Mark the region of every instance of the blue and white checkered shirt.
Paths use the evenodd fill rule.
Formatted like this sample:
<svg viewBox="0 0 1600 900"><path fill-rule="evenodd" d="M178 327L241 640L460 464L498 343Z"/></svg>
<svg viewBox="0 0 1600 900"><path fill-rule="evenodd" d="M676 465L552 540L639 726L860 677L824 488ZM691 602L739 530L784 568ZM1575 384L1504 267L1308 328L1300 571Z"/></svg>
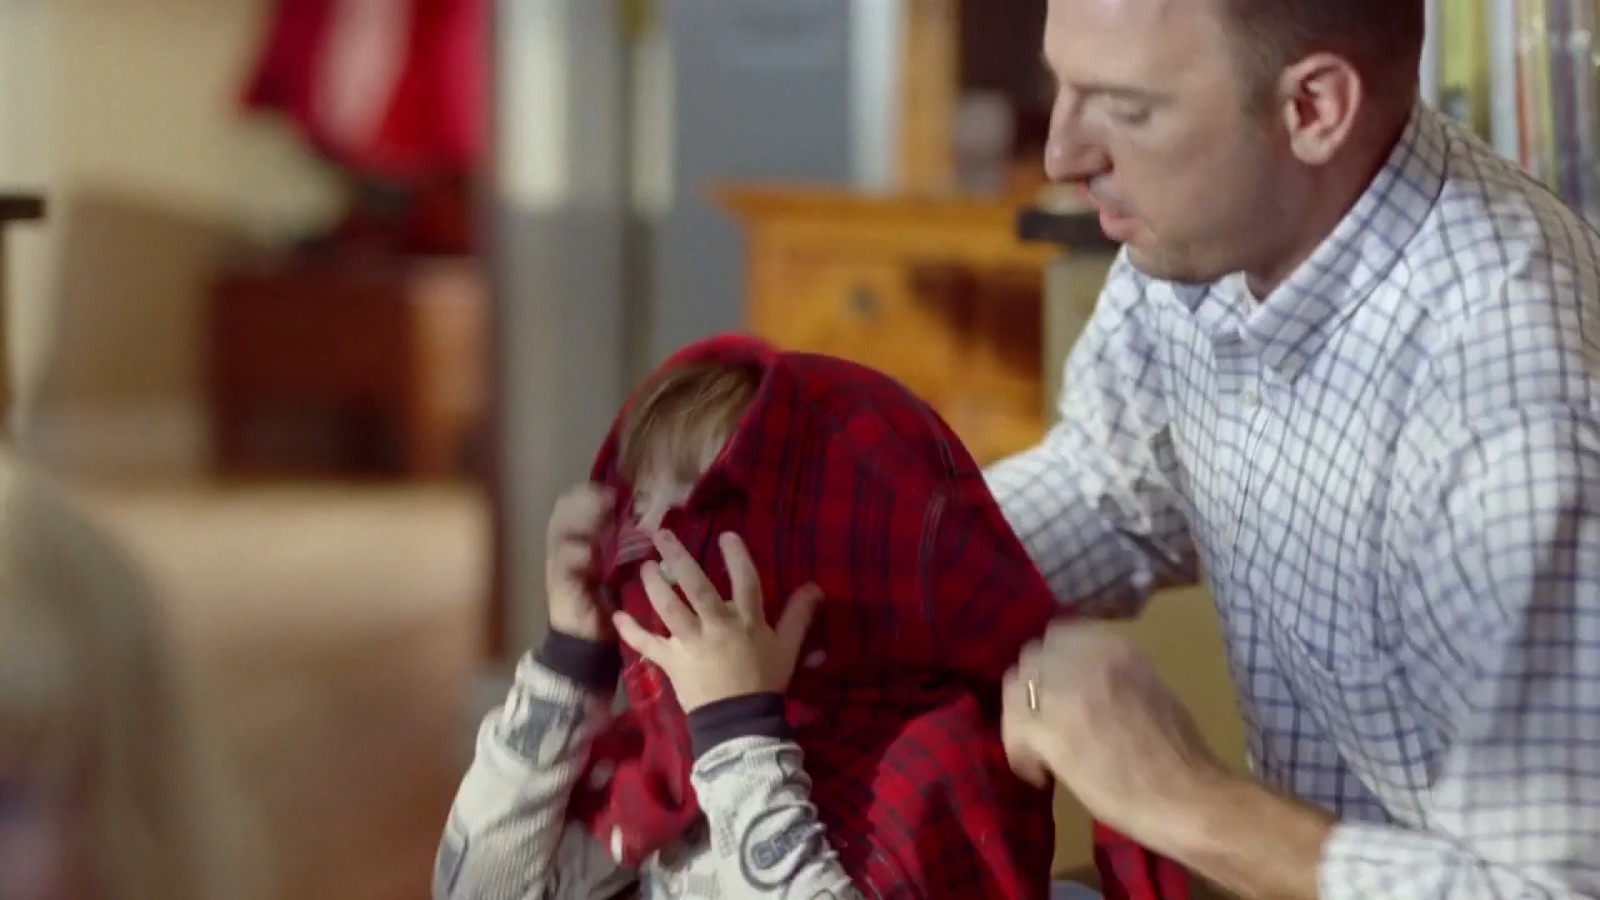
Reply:
<svg viewBox="0 0 1600 900"><path fill-rule="evenodd" d="M1183 563L1202 566L1219 611L1258 775L1341 816L1320 866L1321 895L1329 900L1600 897L1600 237L1508 162L1431 111L1420 109L1373 185L1311 259L1262 302L1252 299L1240 275L1203 287L1150 280L1120 258L1067 365L1059 423L1040 446L995 466L989 477L1009 516L1060 596L1106 614L1136 610L1164 569L1126 528Z"/></svg>

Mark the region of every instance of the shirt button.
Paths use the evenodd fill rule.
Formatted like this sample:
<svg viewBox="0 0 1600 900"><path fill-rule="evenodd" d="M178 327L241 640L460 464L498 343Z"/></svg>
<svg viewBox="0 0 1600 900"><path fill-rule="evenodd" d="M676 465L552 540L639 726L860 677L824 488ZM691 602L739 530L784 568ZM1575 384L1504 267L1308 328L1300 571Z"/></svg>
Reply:
<svg viewBox="0 0 1600 900"><path fill-rule="evenodd" d="M1259 393L1252 389L1250 390L1245 390L1241 396L1241 400L1245 408L1250 409L1254 409L1260 405L1261 399Z"/></svg>

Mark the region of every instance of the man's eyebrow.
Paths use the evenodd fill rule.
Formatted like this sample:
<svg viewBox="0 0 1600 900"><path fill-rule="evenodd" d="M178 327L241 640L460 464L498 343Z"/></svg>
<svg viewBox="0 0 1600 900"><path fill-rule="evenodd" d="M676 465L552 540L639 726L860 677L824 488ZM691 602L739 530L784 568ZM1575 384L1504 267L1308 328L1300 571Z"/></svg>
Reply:
<svg viewBox="0 0 1600 900"><path fill-rule="evenodd" d="M1088 95L1101 95L1121 99L1153 103L1160 102L1168 98L1166 94L1152 90L1125 85L1103 82L1077 82L1072 85L1079 92Z"/></svg>
<svg viewBox="0 0 1600 900"><path fill-rule="evenodd" d="M1166 95L1160 92L1135 86L1101 81L1079 82L1068 82L1064 81L1049 60L1048 54L1041 52L1039 59L1040 64L1058 88L1068 84L1078 93L1088 95L1102 95L1120 99L1156 103L1167 99Z"/></svg>

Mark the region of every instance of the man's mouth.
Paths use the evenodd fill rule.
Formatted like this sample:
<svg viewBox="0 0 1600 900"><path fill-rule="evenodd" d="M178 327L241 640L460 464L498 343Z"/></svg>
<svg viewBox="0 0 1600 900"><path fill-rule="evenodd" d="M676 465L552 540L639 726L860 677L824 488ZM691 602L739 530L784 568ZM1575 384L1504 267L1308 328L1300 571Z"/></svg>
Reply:
<svg viewBox="0 0 1600 900"><path fill-rule="evenodd" d="M1132 218L1131 214L1125 211L1120 205L1108 201L1096 194L1091 186L1087 183L1082 186L1083 195L1087 203L1093 207L1099 213L1117 218Z"/></svg>
<svg viewBox="0 0 1600 900"><path fill-rule="evenodd" d="M1122 242L1132 237L1138 226L1138 220L1131 214L1123 211L1097 197L1089 185L1085 184L1082 190L1087 201L1098 213L1102 230L1110 240Z"/></svg>

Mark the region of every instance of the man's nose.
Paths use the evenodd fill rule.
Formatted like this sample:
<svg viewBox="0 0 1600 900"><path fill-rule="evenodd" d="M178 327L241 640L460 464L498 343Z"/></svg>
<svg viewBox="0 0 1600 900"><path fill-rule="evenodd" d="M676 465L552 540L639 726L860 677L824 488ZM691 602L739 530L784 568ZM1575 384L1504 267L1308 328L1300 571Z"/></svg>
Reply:
<svg viewBox="0 0 1600 900"><path fill-rule="evenodd" d="M1097 142L1088 139L1073 115L1058 115L1053 123L1045 149L1044 167L1047 178L1055 183L1080 181L1085 182L1108 171L1111 165L1109 156Z"/></svg>
<svg viewBox="0 0 1600 900"><path fill-rule="evenodd" d="M1075 143L1053 136L1046 148L1044 165L1047 178L1053 183L1086 182L1110 170L1110 159L1102 150L1079 142Z"/></svg>

